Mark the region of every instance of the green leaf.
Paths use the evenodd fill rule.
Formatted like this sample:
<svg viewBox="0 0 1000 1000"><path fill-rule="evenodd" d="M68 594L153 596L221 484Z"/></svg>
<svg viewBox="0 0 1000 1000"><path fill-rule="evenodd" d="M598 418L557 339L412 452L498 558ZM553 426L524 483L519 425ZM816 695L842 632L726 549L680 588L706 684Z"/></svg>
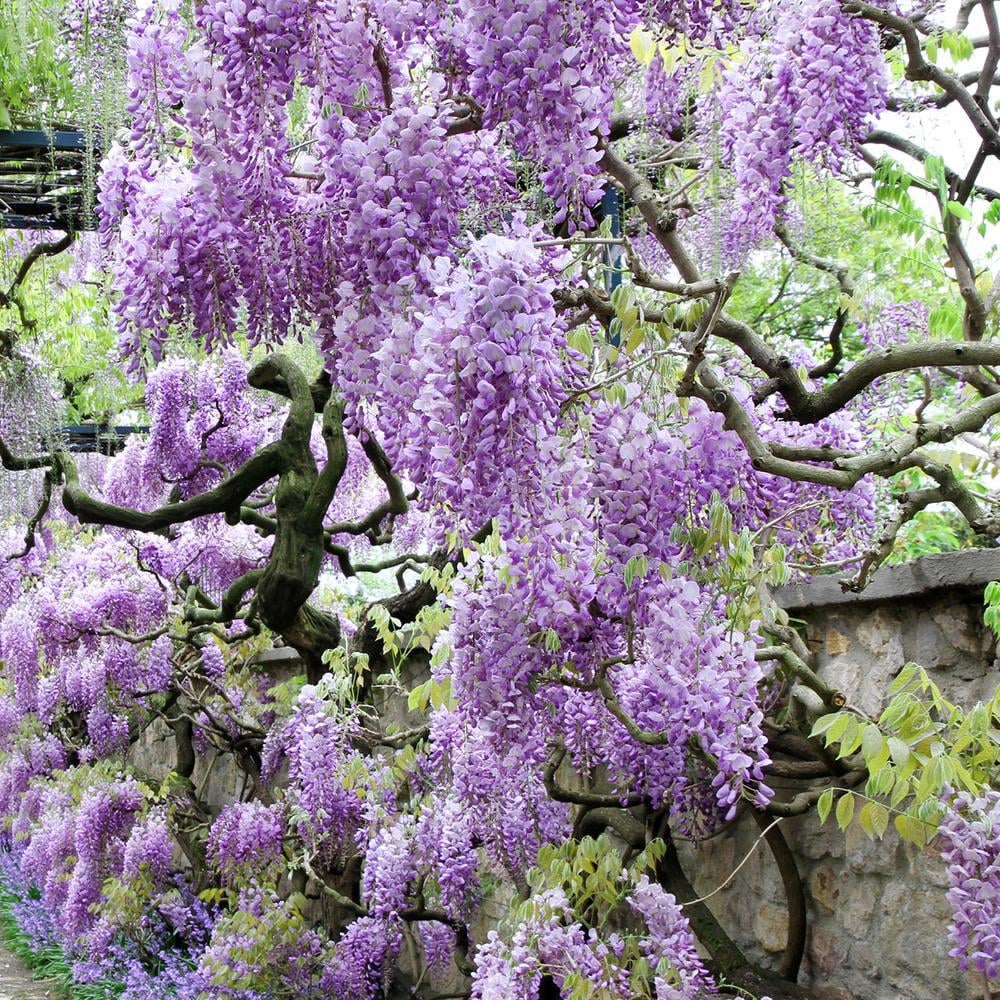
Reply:
<svg viewBox="0 0 1000 1000"><path fill-rule="evenodd" d="M836 819L839 826L842 831L846 830L850 824L854 814L854 809L855 805L853 793L847 792L837 801L836 812Z"/></svg>
<svg viewBox="0 0 1000 1000"><path fill-rule="evenodd" d="M872 839L881 838L887 829L889 814L887 809L880 803L871 801L866 803L859 812L858 821L865 833Z"/></svg>
<svg viewBox="0 0 1000 1000"><path fill-rule="evenodd" d="M636 27L630 37L630 46L634 56L643 66L648 66L652 61L656 53L656 36L647 30Z"/></svg>
<svg viewBox="0 0 1000 1000"><path fill-rule="evenodd" d="M906 764L910 757L910 748L903 741L896 737L889 737L888 742L888 747L893 761L898 767L902 767Z"/></svg>
<svg viewBox="0 0 1000 1000"><path fill-rule="evenodd" d="M833 789L826 789L817 802L817 814L821 824L825 824L827 818L830 812L833 800Z"/></svg>
<svg viewBox="0 0 1000 1000"><path fill-rule="evenodd" d="M633 582L637 579L644 579L649 571L649 562L646 556L638 555L629 559L624 569L624 578L626 586L630 587Z"/></svg>
<svg viewBox="0 0 1000 1000"><path fill-rule="evenodd" d="M408 695L407 702L408 711L421 711L426 708L431 694L432 679L412 688Z"/></svg>
<svg viewBox="0 0 1000 1000"><path fill-rule="evenodd" d="M907 814L900 814L895 817L894 824L898 832L903 839L922 847L927 842L927 828L923 823Z"/></svg>
<svg viewBox="0 0 1000 1000"><path fill-rule="evenodd" d="M586 325L582 325L573 329L567 336L567 345L587 357L593 354L594 345L592 335L589 329Z"/></svg>
<svg viewBox="0 0 1000 1000"><path fill-rule="evenodd" d="M430 701L433 707L437 709L450 705L452 698L452 684L450 676L445 676L440 682L431 680Z"/></svg>
<svg viewBox="0 0 1000 1000"><path fill-rule="evenodd" d="M857 719L849 715L847 725L841 739L841 745L837 755L838 759L846 757L854 753L861 746L863 737L863 730L861 725Z"/></svg>
<svg viewBox="0 0 1000 1000"><path fill-rule="evenodd" d="M836 712L821 717L814 723L810 736L815 737L825 734L827 744L838 738L839 734L843 732L843 728L847 721L845 713ZM829 734L834 725L840 723L837 735L831 737Z"/></svg>
<svg viewBox="0 0 1000 1000"><path fill-rule="evenodd" d="M919 672L917 665L913 663L906 663L890 684L889 694L897 694L905 689Z"/></svg>
<svg viewBox="0 0 1000 1000"><path fill-rule="evenodd" d="M867 786L869 794L876 795L886 795L890 794L895 784L895 776L892 768L884 766L883 762L883 766L871 771Z"/></svg>
<svg viewBox="0 0 1000 1000"><path fill-rule="evenodd" d="M949 200L946 206L949 213L956 217L966 221L971 221L973 217L971 211L964 204L954 201Z"/></svg>
<svg viewBox="0 0 1000 1000"><path fill-rule="evenodd" d="M894 808L898 808L908 793L910 788L910 782L904 778L896 781L895 787L893 788L890 799L890 805Z"/></svg>

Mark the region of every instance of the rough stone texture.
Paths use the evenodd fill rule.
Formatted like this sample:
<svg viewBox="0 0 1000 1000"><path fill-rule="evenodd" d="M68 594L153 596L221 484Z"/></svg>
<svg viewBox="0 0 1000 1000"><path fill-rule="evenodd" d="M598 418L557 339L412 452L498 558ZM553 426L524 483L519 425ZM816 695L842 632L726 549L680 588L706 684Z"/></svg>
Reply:
<svg viewBox="0 0 1000 1000"><path fill-rule="evenodd" d="M982 978L962 973L948 953L947 873L934 844L922 851L901 841L891 829L883 841L871 842L854 823L844 836L831 821L822 829L813 816L784 821L781 828L796 854L806 892L809 927L800 981L813 988L816 1000L982 1000ZM794 621L804 629L820 674L846 694L849 706L874 714L882 709L891 680L908 661L922 664L949 699L967 706L992 695L1000 681L996 641L982 622L984 584L1000 576L1000 550L929 557L912 565L881 570L868 590L860 595L843 592L835 576L782 589L777 596ZM760 845L729 887L708 901L725 928L757 961L777 968L784 945L777 947L785 904L777 871L765 847ZM699 895L712 891L752 848L759 832L753 822L744 821L697 849L687 844L681 855Z"/></svg>

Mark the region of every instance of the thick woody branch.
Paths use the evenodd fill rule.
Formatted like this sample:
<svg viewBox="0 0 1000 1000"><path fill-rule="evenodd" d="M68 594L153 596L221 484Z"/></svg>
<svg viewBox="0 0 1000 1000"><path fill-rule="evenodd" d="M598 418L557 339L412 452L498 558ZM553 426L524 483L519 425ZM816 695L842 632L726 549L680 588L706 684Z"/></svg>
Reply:
<svg viewBox="0 0 1000 1000"><path fill-rule="evenodd" d="M254 569L240 576L224 593L218 608L205 608L190 603L185 612L185 619L192 624L208 624L213 623L230 624L239 613L240 606L247 592L256 586L263 573L263 569Z"/></svg>
<svg viewBox="0 0 1000 1000"><path fill-rule="evenodd" d="M710 408L724 416L726 428L735 432L740 438L749 453L753 468L758 471L782 476L796 481L811 482L849 490L861 476L845 470L839 470L777 457L759 435L748 414L707 365L701 364L698 373L699 380L692 380L678 386L678 396L692 396L702 399Z"/></svg>
<svg viewBox="0 0 1000 1000"><path fill-rule="evenodd" d="M632 738L639 742L649 746L657 746L670 742L674 737L670 730L655 731L642 728L631 718L618 700L611 683L606 677L599 677L597 681L597 688L602 696L605 705L614 717L622 723Z"/></svg>
<svg viewBox="0 0 1000 1000"><path fill-rule="evenodd" d="M53 457L48 455L25 457L19 456L12 452L4 440L0 437L0 464L9 471L29 471L52 467L54 463Z"/></svg>
<svg viewBox="0 0 1000 1000"><path fill-rule="evenodd" d="M942 500L955 506L975 531L993 537L1000 535L1000 519L987 513L973 492L966 488L950 466L936 461L921 453L915 453L900 464L900 469L917 468L937 483Z"/></svg>
<svg viewBox="0 0 1000 1000"><path fill-rule="evenodd" d="M654 236L666 251L684 282L695 283L701 280L698 268L681 243L676 232L676 216L663 203L658 193L645 176L616 154L602 139L598 146L604 151L600 166L621 185L629 199L638 209Z"/></svg>
<svg viewBox="0 0 1000 1000"><path fill-rule="evenodd" d="M829 777L833 774L827 764L818 760L795 761L773 760L764 769L765 774L775 777L789 779L818 778Z"/></svg>
<svg viewBox="0 0 1000 1000"><path fill-rule="evenodd" d="M758 333L745 323L723 312L716 325L715 333L738 348L756 368L774 380L774 389L778 390L791 409L797 414L799 410L807 408L810 394L798 375L791 359L774 351Z"/></svg>
<svg viewBox="0 0 1000 1000"><path fill-rule="evenodd" d="M833 462L838 459L847 459L856 457L857 453L836 448L830 445L809 446L799 445L788 445L777 442L769 443L770 452L777 457L800 462Z"/></svg>
<svg viewBox="0 0 1000 1000"><path fill-rule="evenodd" d="M833 708L842 708L846 703L846 699L842 692L830 686L818 676L806 662L791 649L783 644L758 648L755 658L759 661L779 661L789 673L798 679L821 698L824 704Z"/></svg>
<svg viewBox="0 0 1000 1000"><path fill-rule="evenodd" d="M928 109L939 109L951 106L956 101L953 94L940 92L936 94L903 95L901 94L891 95L887 98L886 107L889 111L918 113ZM976 84L980 77L979 71L972 71L956 77L963 86L968 88ZM991 87L1000 84L1000 74L995 74L991 79Z"/></svg>
<svg viewBox="0 0 1000 1000"><path fill-rule="evenodd" d="M846 457L839 456L833 459L835 467L865 474L879 472L897 465L918 448L927 444L949 442L959 435L979 431L992 416L1000 413L1000 395L992 395L980 400L953 416L947 421L928 423L920 423L914 428L899 435L887 446L874 452Z"/></svg>
<svg viewBox="0 0 1000 1000"><path fill-rule="evenodd" d="M388 499L374 509L367 517L357 522L340 522L328 526L327 530L331 536L342 533L356 535L377 532L385 518L391 515L397 516L405 514L410 507L401 481L392 471L390 461L381 446L369 433L361 441L362 447L375 473L385 486L388 494Z"/></svg>
<svg viewBox="0 0 1000 1000"><path fill-rule="evenodd" d="M987 397L957 416L952 424L922 424L873 456L853 455L833 459L833 468L811 464L815 460L828 460L822 449L811 454L808 449L800 460L780 457L779 452L795 454L797 449L773 448L762 440L748 414L711 369L704 363L698 367L698 379L679 384L678 394L699 397L712 409L725 417L725 425L740 437L756 470L803 482L812 482L841 489L851 489L864 475L872 473L888 478L910 468L918 468L938 483L933 499L921 494L919 507L913 507L914 513L931 502L948 502L955 506L975 531L994 537L1000 534L1000 519L987 515L973 493L963 486L950 468L915 450L921 445L950 439L960 431L964 433L982 426L990 416L1000 411L998 396ZM870 557L863 578L890 551L880 542L875 555ZM975 349L990 345L970 344L953 347ZM912 345L919 351L921 347L937 347L946 345Z"/></svg>
<svg viewBox="0 0 1000 1000"><path fill-rule="evenodd" d="M796 392L790 399L783 386L781 391L789 407L789 415L800 423L814 423L838 411L879 378L885 375L923 368L976 367L1000 364L1000 343L959 343L948 341L903 344L865 355L845 374L823 389L812 392ZM723 326L721 322L718 327L721 333Z"/></svg>
<svg viewBox="0 0 1000 1000"><path fill-rule="evenodd" d="M586 806L592 808L604 808L619 809L641 805L645 800L644 796L630 796L624 797L583 790L568 789L558 784L556 774L566 755L565 747L559 745L550 755L543 772L543 780L550 798L556 801Z"/></svg>
<svg viewBox="0 0 1000 1000"><path fill-rule="evenodd" d="M910 468L919 468L940 484L933 499L921 497L919 506L913 506L913 513L936 500L953 503L976 531L993 536L1000 534L1000 522L995 518L987 517L974 495L965 488L950 469L913 450L922 444L949 439L957 432L952 425L921 425L914 432L900 436L893 445L871 456L853 456L833 458L834 468L810 464L814 461L829 461L835 453L824 449L806 450L772 447L762 440L748 414L707 365L703 364L698 369L699 380L680 385L677 394L696 396L725 417L726 426L740 437L756 470L803 482L812 482L841 489L850 489L866 474L873 473L888 477ZM1000 411L1000 402L995 395L979 402L958 416L954 424L963 432L979 427L993 414ZM861 581L865 580L869 570L883 560L891 549L890 540L881 541L875 555L868 558ZM796 457L780 457L782 452ZM891 533L894 540L898 525Z"/></svg>
<svg viewBox="0 0 1000 1000"><path fill-rule="evenodd" d="M348 454L347 444L343 426L344 410L343 401L332 393L323 410L322 432L327 454L327 462L319 474L310 492L303 511L303 517L310 522L321 523L339 485L347 466Z"/></svg>
<svg viewBox="0 0 1000 1000"><path fill-rule="evenodd" d="M836 372L843 359L842 335L849 315L845 309L839 308L836 314L828 336L830 348L830 355L828 360L809 370L810 378L821 379Z"/></svg>
<svg viewBox="0 0 1000 1000"><path fill-rule="evenodd" d="M287 398L292 399L292 389L274 365L262 370L258 365L258 370L254 378L254 387ZM330 396L332 388L328 374L324 371L318 379L309 384L309 391L313 401L314 413L321 414Z"/></svg>
<svg viewBox="0 0 1000 1000"><path fill-rule="evenodd" d="M980 341L986 332L987 310L977 287L975 267L960 236L959 221L948 209L946 204L940 204L940 209L942 224L946 237L946 244L953 267L960 295L965 305L963 320L963 338L969 341ZM957 198L957 192L953 190L950 195Z"/></svg>
<svg viewBox="0 0 1000 1000"><path fill-rule="evenodd" d="M149 532L207 515L239 510L241 503L262 485L281 472L283 448L279 441L266 446L231 476L212 489L183 501L167 504L148 512L144 512L107 503L92 496L80 484L76 465L67 453L61 453L54 457L64 477L63 503L67 510L84 523L100 524Z"/></svg>
<svg viewBox="0 0 1000 1000"><path fill-rule="evenodd" d="M853 297L854 287L850 274L846 266L838 261L815 254L797 244L792 238L784 222L780 222L775 225L775 234L786 248L793 259L829 274L834 277L841 292L849 297Z"/></svg>
<svg viewBox="0 0 1000 1000"><path fill-rule="evenodd" d="M954 200L965 203L973 191L979 190L976 185L979 175L987 160L988 155L986 150L981 144L973 162L966 174L957 187Z"/></svg>
<svg viewBox="0 0 1000 1000"><path fill-rule="evenodd" d="M858 592L867 586L871 573L880 566L891 553L900 529L919 512L934 503L948 503L955 507L976 532L994 538L1000 535L1000 517L988 514L974 493L964 486L950 467L919 453L915 453L904 460L892 471L901 471L907 468L917 468L936 482L937 486L904 493L898 497L899 507L897 513L884 529L872 548L866 555L855 577L842 582L843 589Z"/></svg>
<svg viewBox="0 0 1000 1000"><path fill-rule="evenodd" d="M896 514L881 532L872 549L866 553L857 573L852 579L842 582L842 586L845 590L860 592L867 587L871 573L891 555L900 530L909 521L929 505L943 500L940 490L935 488L905 493L898 497L899 506Z"/></svg>
<svg viewBox="0 0 1000 1000"><path fill-rule="evenodd" d="M830 786L825 784L819 787L802 792L785 802L772 801L762 810L770 815L784 817L803 815L812 809ZM848 772L838 778L834 791L835 796L841 795L844 791L852 789L863 782L868 776L867 770L855 769Z"/></svg>
<svg viewBox="0 0 1000 1000"><path fill-rule="evenodd" d="M971 13L983 0L961 0L952 30L957 33L963 33L968 27Z"/></svg>
<svg viewBox="0 0 1000 1000"><path fill-rule="evenodd" d="M984 0L980 4L987 27L988 33L988 41L987 52L976 88L975 100L989 113L989 107L988 102L990 91L995 81L998 65L1000 61L1000 26L998 22L996 10L992 0Z"/></svg>
<svg viewBox="0 0 1000 1000"><path fill-rule="evenodd" d="M591 288L578 288L574 289L557 289L554 294L556 305L556 311L562 313L574 309L582 310L581 318L584 322L592 316L606 326L615 316L615 311L605 291ZM660 310L643 308L643 314L646 321L654 324L666 321L666 315ZM571 325L581 325L575 322Z"/></svg>
<svg viewBox="0 0 1000 1000"><path fill-rule="evenodd" d="M281 438L291 447L296 449L307 448L313 425L313 418L316 411L311 386L301 369L286 355L275 353L268 356L248 372L247 381L250 386L260 389L268 389L279 380L287 389L291 403L282 432Z"/></svg>
<svg viewBox="0 0 1000 1000"><path fill-rule="evenodd" d="M777 977L775 973L752 966L724 929L710 909L700 898L684 872L669 830L664 821L659 830L667 849L656 867L656 878L681 904L695 934L710 955L712 969L754 996L768 995L775 1000L802 1000L812 995L801 987Z"/></svg>
<svg viewBox="0 0 1000 1000"><path fill-rule="evenodd" d="M580 815L574 827L573 835L576 840L588 836L598 836L609 828L634 850L641 850L645 843L645 825L623 808L604 807L586 808Z"/></svg>
<svg viewBox="0 0 1000 1000"><path fill-rule="evenodd" d="M780 874L785 892L788 915L788 926L785 950L780 969L781 976L793 983L797 978L805 948L807 924L805 893L795 858L780 828L769 820L766 814L754 809L752 815L770 849Z"/></svg>
<svg viewBox="0 0 1000 1000"><path fill-rule="evenodd" d="M835 280L842 295L852 299L854 293L854 284L847 267L838 261L815 254L798 245L791 237L784 222L779 222L775 227L775 233L795 260L831 275ZM809 371L810 378L819 379L835 373L844 357L841 338L848 316L847 311L841 306L837 311L828 337L831 353L827 361ZM768 386L767 396L773 390ZM773 389L777 390L778 384L774 383Z"/></svg>
<svg viewBox="0 0 1000 1000"><path fill-rule="evenodd" d="M850 769L843 761L834 756L821 739L815 738L810 739L801 732L787 724L780 728L766 718L762 727L768 739L769 752L779 752L796 758L798 763L821 763L825 769L823 776L846 774ZM792 775L800 778L805 775Z"/></svg>

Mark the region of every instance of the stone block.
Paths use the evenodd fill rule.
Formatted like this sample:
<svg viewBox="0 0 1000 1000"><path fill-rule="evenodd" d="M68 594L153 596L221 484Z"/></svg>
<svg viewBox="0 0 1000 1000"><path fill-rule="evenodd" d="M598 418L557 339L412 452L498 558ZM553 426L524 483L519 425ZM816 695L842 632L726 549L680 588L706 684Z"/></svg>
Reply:
<svg viewBox="0 0 1000 1000"><path fill-rule="evenodd" d="M897 856L900 842L894 831L890 830L882 839L873 840L867 836L858 823L854 822L843 835L845 842L845 859L851 871L860 874L893 874L898 871L900 864ZM856 804L860 809L861 803Z"/></svg>
<svg viewBox="0 0 1000 1000"><path fill-rule="evenodd" d="M825 651L828 656L836 656L845 653L850 649L852 639L837 630L836 628L831 627L827 629L825 637Z"/></svg>
<svg viewBox="0 0 1000 1000"><path fill-rule="evenodd" d="M835 912L840 894L840 879L838 875L831 867L825 865L813 870L808 879L808 890L812 899L829 912Z"/></svg>
<svg viewBox="0 0 1000 1000"><path fill-rule="evenodd" d="M983 628L980 610L974 613L968 603L953 603L943 606L939 606L931 612L931 616L947 641L953 648L974 656L981 655L981 643L980 636Z"/></svg>
<svg viewBox="0 0 1000 1000"><path fill-rule="evenodd" d="M824 826L820 825L814 815L805 818L800 827L794 829L790 822L785 829L786 837L795 852L799 857L813 861L840 860L844 855L845 844L843 834L830 821Z"/></svg>
<svg viewBox="0 0 1000 1000"><path fill-rule="evenodd" d="M805 957L809 965L809 970L812 977L822 982L827 979L839 967L841 952L841 948L835 936L830 931L815 925L810 928L806 944Z"/></svg>
<svg viewBox="0 0 1000 1000"><path fill-rule="evenodd" d="M755 935L760 945L769 953L783 953L787 944L788 926L787 910L763 902L757 908L754 925Z"/></svg>
<svg viewBox="0 0 1000 1000"><path fill-rule="evenodd" d="M890 608L879 607L861 620L857 628L857 637L862 646L871 654L881 659L902 657L902 642L899 618Z"/></svg>

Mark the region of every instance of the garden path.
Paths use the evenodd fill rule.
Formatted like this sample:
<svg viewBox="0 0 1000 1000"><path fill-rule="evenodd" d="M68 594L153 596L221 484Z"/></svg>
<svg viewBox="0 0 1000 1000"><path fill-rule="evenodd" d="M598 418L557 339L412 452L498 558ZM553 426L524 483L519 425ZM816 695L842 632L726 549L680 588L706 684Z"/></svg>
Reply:
<svg viewBox="0 0 1000 1000"><path fill-rule="evenodd" d="M56 1000L60 995L52 984L43 980L34 980L20 959L0 944L0 1000Z"/></svg>

